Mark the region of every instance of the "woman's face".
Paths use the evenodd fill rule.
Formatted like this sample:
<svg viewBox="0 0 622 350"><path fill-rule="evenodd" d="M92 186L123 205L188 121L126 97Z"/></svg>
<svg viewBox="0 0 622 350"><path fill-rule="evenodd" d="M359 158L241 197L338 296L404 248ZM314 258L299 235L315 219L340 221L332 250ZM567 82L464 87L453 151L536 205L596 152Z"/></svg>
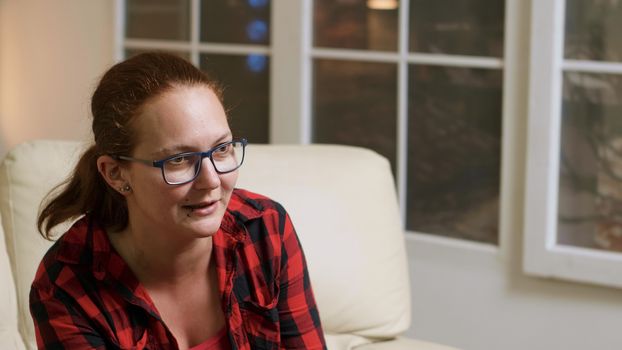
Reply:
<svg viewBox="0 0 622 350"><path fill-rule="evenodd" d="M169 185L163 179L161 169L140 163L132 162L128 163L124 171L132 192L127 198L131 229L139 228L169 232L176 237L203 237L213 235L219 228L237 179L237 171L225 174L218 174L208 158L204 158L197 178L189 183L178 185ZM137 137L137 143L132 156L139 159L158 160L183 152L207 151L217 145L233 139L222 104L212 90L206 86L177 86L145 104L133 124Z"/></svg>

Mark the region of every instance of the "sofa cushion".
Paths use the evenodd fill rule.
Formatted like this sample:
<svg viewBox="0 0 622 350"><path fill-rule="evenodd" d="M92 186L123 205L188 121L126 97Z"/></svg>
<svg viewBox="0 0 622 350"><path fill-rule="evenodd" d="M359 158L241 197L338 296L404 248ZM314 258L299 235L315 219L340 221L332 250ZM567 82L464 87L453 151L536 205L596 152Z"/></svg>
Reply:
<svg viewBox="0 0 622 350"><path fill-rule="evenodd" d="M81 148L79 143L66 141L34 141L19 145L7 154L0 168L0 204L2 223L5 230L8 253L12 263L17 295L17 301L19 312L19 329L29 349L35 349L33 324L30 316L28 298L31 283L40 260L52 243L41 237L36 228L36 217L42 200L49 190L65 178L75 164Z"/></svg>

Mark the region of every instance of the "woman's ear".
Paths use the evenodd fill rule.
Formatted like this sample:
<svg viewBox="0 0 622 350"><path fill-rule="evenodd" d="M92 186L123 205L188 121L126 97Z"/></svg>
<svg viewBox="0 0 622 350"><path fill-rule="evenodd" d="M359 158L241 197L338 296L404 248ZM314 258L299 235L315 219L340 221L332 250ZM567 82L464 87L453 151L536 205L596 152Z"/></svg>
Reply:
<svg viewBox="0 0 622 350"><path fill-rule="evenodd" d="M112 188L123 195L126 195L131 189L123 170L118 160L115 159L108 155L103 155L97 158L97 168L102 177L106 182Z"/></svg>

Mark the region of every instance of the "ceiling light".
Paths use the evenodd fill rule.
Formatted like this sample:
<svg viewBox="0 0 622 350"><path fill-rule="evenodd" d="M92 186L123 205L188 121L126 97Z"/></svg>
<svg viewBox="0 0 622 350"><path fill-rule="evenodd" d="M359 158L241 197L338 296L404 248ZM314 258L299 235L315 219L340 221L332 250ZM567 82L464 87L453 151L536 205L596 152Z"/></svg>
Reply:
<svg viewBox="0 0 622 350"><path fill-rule="evenodd" d="M398 0L367 0L367 6L369 9L378 10L393 10L397 9L399 5Z"/></svg>

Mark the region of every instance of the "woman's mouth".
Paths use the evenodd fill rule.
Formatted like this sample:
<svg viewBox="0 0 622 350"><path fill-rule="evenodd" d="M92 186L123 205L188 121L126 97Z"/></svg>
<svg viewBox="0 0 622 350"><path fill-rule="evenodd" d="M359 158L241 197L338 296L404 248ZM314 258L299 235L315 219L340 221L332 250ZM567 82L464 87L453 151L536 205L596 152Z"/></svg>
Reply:
<svg viewBox="0 0 622 350"><path fill-rule="evenodd" d="M188 211L187 214L188 217L193 216L206 216L212 214L217 208L218 200L206 202L201 202L193 204L183 205L182 208Z"/></svg>

